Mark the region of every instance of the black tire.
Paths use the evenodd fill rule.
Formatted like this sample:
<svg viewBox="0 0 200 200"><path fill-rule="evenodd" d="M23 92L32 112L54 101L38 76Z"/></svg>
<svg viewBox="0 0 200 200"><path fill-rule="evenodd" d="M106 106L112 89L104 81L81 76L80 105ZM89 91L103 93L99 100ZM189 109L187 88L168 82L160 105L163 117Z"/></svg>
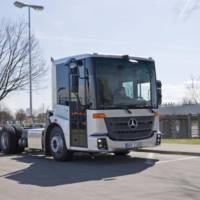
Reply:
<svg viewBox="0 0 200 200"><path fill-rule="evenodd" d="M15 131L13 127L3 127L1 132L0 133L0 141L1 151L5 154L15 154L17 152L17 148L18 142L17 137Z"/></svg>
<svg viewBox="0 0 200 200"><path fill-rule="evenodd" d="M20 153L24 152L25 147L19 145L19 139L21 139L23 131L23 129L22 128L17 126L13 126L14 129L17 137L17 148L16 153Z"/></svg>
<svg viewBox="0 0 200 200"><path fill-rule="evenodd" d="M63 133L61 129L62 128L57 127L53 127L50 134L49 146L51 154L55 160L60 161L68 161L72 160L73 153L72 152L67 150L65 141Z"/></svg>
<svg viewBox="0 0 200 200"><path fill-rule="evenodd" d="M125 151L118 151L113 153L117 156L126 156L131 152L127 150L123 150Z"/></svg>
<svg viewBox="0 0 200 200"><path fill-rule="evenodd" d="M0 131L0 141L1 139L1 134L2 128ZM0 143L0 153L1 151L1 141Z"/></svg>

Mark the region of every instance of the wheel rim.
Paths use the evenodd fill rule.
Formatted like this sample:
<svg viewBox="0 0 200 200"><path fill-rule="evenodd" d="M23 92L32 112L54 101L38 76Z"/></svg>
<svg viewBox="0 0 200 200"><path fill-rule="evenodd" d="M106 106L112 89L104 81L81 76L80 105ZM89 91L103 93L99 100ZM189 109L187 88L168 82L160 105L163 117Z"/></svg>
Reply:
<svg viewBox="0 0 200 200"><path fill-rule="evenodd" d="M62 152L63 148L64 144L63 146L63 141L61 136L59 135L55 135L57 136L53 136L51 140L51 148L54 153L58 153Z"/></svg>
<svg viewBox="0 0 200 200"><path fill-rule="evenodd" d="M2 149L6 149L8 145L8 136L6 132L3 132L1 136L1 145Z"/></svg>

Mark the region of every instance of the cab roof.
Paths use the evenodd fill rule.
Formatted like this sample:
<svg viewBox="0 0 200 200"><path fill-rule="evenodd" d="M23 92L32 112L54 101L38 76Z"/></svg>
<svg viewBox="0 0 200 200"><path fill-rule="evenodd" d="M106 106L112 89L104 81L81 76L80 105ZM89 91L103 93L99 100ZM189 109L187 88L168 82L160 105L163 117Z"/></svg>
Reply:
<svg viewBox="0 0 200 200"><path fill-rule="evenodd" d="M93 53L94 54L83 54L71 56L59 59L53 60L52 58L52 62L55 64L59 64L67 62L72 59L79 60L79 59L92 58L116 58L120 59L127 58L134 60L141 61L146 61L153 62L155 61L151 58L134 57L133 56L125 55L109 55Z"/></svg>

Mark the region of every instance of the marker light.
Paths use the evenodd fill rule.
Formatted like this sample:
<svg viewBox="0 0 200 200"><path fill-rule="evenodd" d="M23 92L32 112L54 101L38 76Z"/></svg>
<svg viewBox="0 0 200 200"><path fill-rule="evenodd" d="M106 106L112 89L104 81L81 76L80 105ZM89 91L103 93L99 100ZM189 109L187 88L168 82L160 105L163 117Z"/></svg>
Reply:
<svg viewBox="0 0 200 200"><path fill-rule="evenodd" d="M103 119L107 116L103 113L94 113L93 115L93 119Z"/></svg>

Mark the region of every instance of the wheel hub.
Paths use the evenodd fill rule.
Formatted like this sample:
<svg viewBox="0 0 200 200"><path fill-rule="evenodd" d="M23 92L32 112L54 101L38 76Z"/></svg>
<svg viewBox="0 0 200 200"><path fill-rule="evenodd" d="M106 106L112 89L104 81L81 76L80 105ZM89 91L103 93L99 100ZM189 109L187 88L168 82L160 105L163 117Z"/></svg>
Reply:
<svg viewBox="0 0 200 200"><path fill-rule="evenodd" d="M62 152L63 146L63 141L61 137L62 136L53 136L51 140L51 148L54 153L57 153Z"/></svg>

